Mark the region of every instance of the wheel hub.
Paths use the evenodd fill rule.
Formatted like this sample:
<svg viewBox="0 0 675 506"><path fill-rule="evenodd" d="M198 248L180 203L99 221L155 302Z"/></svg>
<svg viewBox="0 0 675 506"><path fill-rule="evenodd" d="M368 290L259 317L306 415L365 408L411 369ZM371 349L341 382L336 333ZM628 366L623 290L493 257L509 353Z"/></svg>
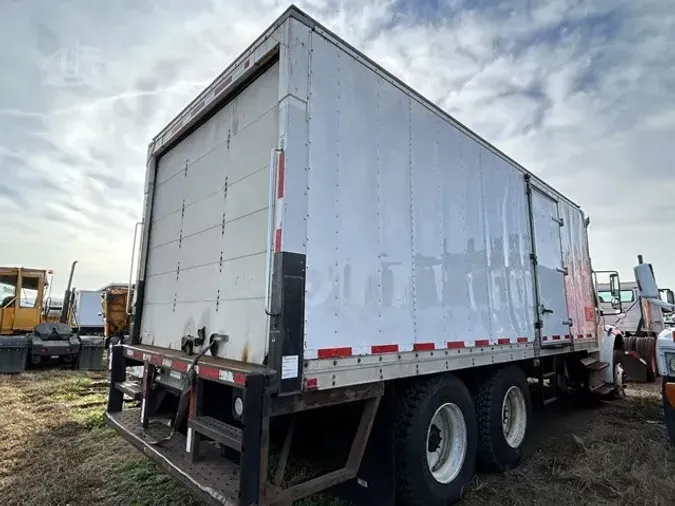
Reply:
<svg viewBox="0 0 675 506"><path fill-rule="evenodd" d="M440 447L443 440L441 436L441 432L440 428L436 425L432 425L430 429L428 441L428 452L436 452Z"/></svg>
<svg viewBox="0 0 675 506"><path fill-rule="evenodd" d="M517 386L512 386L505 394L502 406L502 431L507 444L513 448L518 448L522 443L525 437L527 426L527 406L524 394Z"/></svg>
<svg viewBox="0 0 675 506"><path fill-rule="evenodd" d="M437 409L429 424L426 441L427 461L428 468L434 479L440 483L445 484L452 482L458 475L462 468L468 448L466 423L461 409L453 403L446 403Z"/></svg>

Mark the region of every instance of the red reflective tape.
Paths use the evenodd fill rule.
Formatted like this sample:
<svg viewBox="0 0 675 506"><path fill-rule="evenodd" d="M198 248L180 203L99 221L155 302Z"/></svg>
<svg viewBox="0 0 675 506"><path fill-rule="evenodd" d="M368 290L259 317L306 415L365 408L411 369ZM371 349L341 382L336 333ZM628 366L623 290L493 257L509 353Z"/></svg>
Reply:
<svg viewBox="0 0 675 506"><path fill-rule="evenodd" d="M490 344L489 340L487 339L483 339L485 340L476 340L475 343L476 346L489 346Z"/></svg>
<svg viewBox="0 0 675 506"><path fill-rule="evenodd" d="M501 345L508 344L510 344L510 339L508 338L498 338L497 343Z"/></svg>
<svg viewBox="0 0 675 506"><path fill-rule="evenodd" d="M188 404L189 402L188 410L190 418L191 418L195 417L196 413L196 405L194 401L194 389L191 389L189 392Z"/></svg>
<svg viewBox="0 0 675 506"><path fill-rule="evenodd" d="M550 339L546 336L542 336L542 340L546 341Z"/></svg>
<svg viewBox="0 0 675 506"><path fill-rule="evenodd" d="M146 364L144 365L143 378L143 383L142 398L146 400L148 392L150 380L149 375L150 377L150 367Z"/></svg>
<svg viewBox="0 0 675 506"><path fill-rule="evenodd" d="M246 384L246 375L243 373L235 373L234 376L234 383L242 386Z"/></svg>
<svg viewBox="0 0 675 506"><path fill-rule="evenodd" d="M250 65L250 60L247 59L244 63L244 69L247 69Z"/></svg>
<svg viewBox="0 0 675 506"><path fill-rule="evenodd" d="M584 339L584 335L582 334L578 334L577 337L577 339Z"/></svg>
<svg viewBox="0 0 675 506"><path fill-rule="evenodd" d="M227 86L232 82L232 76L230 75L218 84L215 89L215 93L217 93Z"/></svg>
<svg viewBox="0 0 675 506"><path fill-rule="evenodd" d="M392 344L388 344L390 345L376 345L371 347L371 353L373 354L388 353L396 353L400 350L399 349L398 345Z"/></svg>
<svg viewBox="0 0 675 506"><path fill-rule="evenodd" d="M431 351L435 350L435 344L433 343L414 343L413 346L413 351Z"/></svg>
<svg viewBox="0 0 675 506"><path fill-rule="evenodd" d="M563 337L567 340L571 339L572 336L568 334L569 335L566 335Z"/></svg>
<svg viewBox="0 0 675 506"><path fill-rule="evenodd" d="M162 357L161 357L158 355L151 355L150 360L150 362L154 364L161 365L162 363Z"/></svg>
<svg viewBox="0 0 675 506"><path fill-rule="evenodd" d="M518 337L517 340L518 343L526 343L528 342L528 338L526 337Z"/></svg>
<svg viewBox="0 0 675 506"><path fill-rule="evenodd" d="M276 229L275 233L274 248L274 252L278 254L281 250L281 248L282 230L279 228L280 229Z"/></svg>
<svg viewBox="0 0 675 506"><path fill-rule="evenodd" d="M591 334L586 334L587 339L588 338L592 338L594 336Z"/></svg>
<svg viewBox="0 0 675 506"><path fill-rule="evenodd" d="M191 114L191 116L195 116L204 106L206 101L202 100L192 109Z"/></svg>
<svg viewBox="0 0 675 506"><path fill-rule="evenodd" d="M309 390L318 388L318 379L316 378L307 378L305 384L305 388Z"/></svg>
<svg viewBox="0 0 675 506"><path fill-rule="evenodd" d="M450 349L454 349L463 348L465 347L464 342L459 342L455 341L457 342L448 342L447 344L447 348Z"/></svg>
<svg viewBox="0 0 675 506"><path fill-rule="evenodd" d="M219 380L219 373L218 369L210 367L202 366L200 364L199 369L199 375L209 379L218 380Z"/></svg>
<svg viewBox="0 0 675 506"><path fill-rule="evenodd" d="M284 192L284 186L285 164L285 157L282 151L279 156L278 164L277 187L277 199L283 198Z"/></svg>
<svg viewBox="0 0 675 506"><path fill-rule="evenodd" d="M559 335L553 335L552 338L554 340L560 340L561 338L561 336Z"/></svg>
<svg viewBox="0 0 675 506"><path fill-rule="evenodd" d="M340 347L338 348L319 349L317 353L319 359L334 358L347 357L352 355L352 347Z"/></svg>
<svg viewBox="0 0 675 506"><path fill-rule="evenodd" d="M178 371L183 372L187 372L188 367L187 363L179 361L174 360L172 366L172 368Z"/></svg>

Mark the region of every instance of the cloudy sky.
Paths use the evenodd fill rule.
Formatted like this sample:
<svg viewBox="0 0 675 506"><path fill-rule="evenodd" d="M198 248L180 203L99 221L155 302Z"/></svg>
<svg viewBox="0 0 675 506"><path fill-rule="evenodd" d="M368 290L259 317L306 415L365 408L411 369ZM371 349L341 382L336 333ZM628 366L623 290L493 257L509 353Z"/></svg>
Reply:
<svg viewBox="0 0 675 506"><path fill-rule="evenodd" d="M654 263L660 284L675 287L675 26L675 11L671 0L307 0L296 4L581 205L591 217L591 248L595 268L616 268L629 278L638 252ZM95 288L127 277L134 223L140 219L146 148L149 140L289 5L279 0L0 0L0 263L53 268L58 291L63 288L71 260L80 260L75 284L80 288ZM75 59L75 66L63 65L62 54Z"/></svg>

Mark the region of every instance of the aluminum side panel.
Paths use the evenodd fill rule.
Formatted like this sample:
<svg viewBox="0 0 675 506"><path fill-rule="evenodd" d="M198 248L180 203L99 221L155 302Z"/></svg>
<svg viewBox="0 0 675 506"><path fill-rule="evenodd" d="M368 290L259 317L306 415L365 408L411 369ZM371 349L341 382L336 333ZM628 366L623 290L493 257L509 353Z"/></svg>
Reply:
<svg viewBox="0 0 675 506"><path fill-rule="evenodd" d="M561 230L561 237L563 264L569 274L565 278L565 285L568 311L572 320L571 332L574 339L586 339L589 334L595 336L596 332L594 317L594 310L595 304L591 274L590 258L586 246L586 228L583 213L565 202L559 202L558 206L560 214L564 221Z"/></svg>
<svg viewBox="0 0 675 506"><path fill-rule="evenodd" d="M270 155L278 141L279 66L277 62L196 130L159 159L150 238L141 334L143 344L178 349L183 335L197 336L197 329L205 325L207 336L214 332L229 335L229 343L219 346L217 356L262 364L268 345L267 317L265 311L266 263L269 205Z"/></svg>
<svg viewBox="0 0 675 506"><path fill-rule="evenodd" d="M313 34L309 106L310 130L307 237L306 358L316 357L323 348L351 347L354 354L368 354L373 346L396 344L400 351L412 350L415 344L435 343L438 348L457 341L472 346L477 341L534 340L532 269L529 257L529 229L523 174L443 119L317 34Z"/></svg>

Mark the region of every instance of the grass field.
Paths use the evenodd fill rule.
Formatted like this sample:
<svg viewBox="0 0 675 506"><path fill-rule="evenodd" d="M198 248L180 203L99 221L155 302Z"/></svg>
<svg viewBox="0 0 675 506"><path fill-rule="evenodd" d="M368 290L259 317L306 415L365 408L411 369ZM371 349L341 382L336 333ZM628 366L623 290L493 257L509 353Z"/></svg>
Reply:
<svg viewBox="0 0 675 506"><path fill-rule="evenodd" d="M91 505L197 505L201 503L105 426L104 413L107 390L107 374L52 370L45 370L13 376L0 376L0 506ZM503 475L476 476L462 503L468 505L514 505L547 504L565 505L630 504L675 505L675 463L663 424L659 392L655 384L630 387L626 399L583 407L563 402L536 413L526 461L516 470ZM328 494L302 502L305 505L333 505L342 503Z"/></svg>

